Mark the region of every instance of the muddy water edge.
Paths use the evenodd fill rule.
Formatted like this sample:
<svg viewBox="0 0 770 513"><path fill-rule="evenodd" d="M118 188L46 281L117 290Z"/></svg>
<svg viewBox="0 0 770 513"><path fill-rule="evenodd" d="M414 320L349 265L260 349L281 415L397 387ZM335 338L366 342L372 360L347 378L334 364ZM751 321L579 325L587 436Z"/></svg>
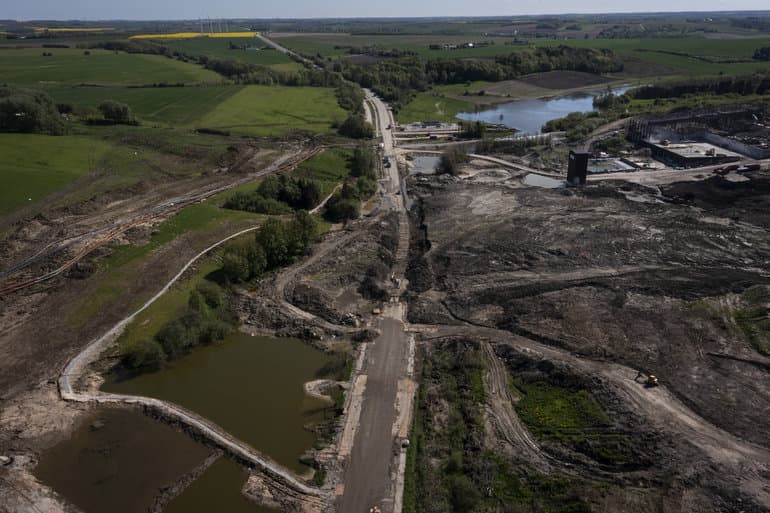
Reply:
<svg viewBox="0 0 770 513"><path fill-rule="evenodd" d="M304 383L317 377L317 372L331 361L332 357L296 339L260 337L235 332L222 342L198 349L163 370L126 379L110 376L102 389L107 392L153 397L176 403L209 419L264 454L297 473L305 473L310 469L298 461L301 455L316 444L317 436L308 427L332 416L333 410L324 401L304 395ZM35 475L87 513L107 511L122 513L145 512L159 492L199 465L209 453L208 449L169 427L133 411L108 409L94 412L70 438L43 455ZM239 493L248 476L240 467L222 456L163 510L169 512L201 513L219 510L223 506L234 513L267 513L271 511L250 503Z"/></svg>
<svg viewBox="0 0 770 513"><path fill-rule="evenodd" d="M110 512L115 513L144 513L163 487L171 486L184 474L191 471L207 457L209 450L183 434L134 410L105 408L88 413L69 438L61 442L43 454L33 473L38 479L55 490L86 513Z"/></svg>

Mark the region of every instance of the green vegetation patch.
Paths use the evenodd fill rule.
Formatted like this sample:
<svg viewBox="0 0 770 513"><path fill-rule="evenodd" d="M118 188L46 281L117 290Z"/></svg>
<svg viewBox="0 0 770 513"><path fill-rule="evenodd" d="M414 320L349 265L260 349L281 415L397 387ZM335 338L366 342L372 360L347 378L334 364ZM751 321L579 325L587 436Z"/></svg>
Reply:
<svg viewBox="0 0 770 513"><path fill-rule="evenodd" d="M609 426L609 420L606 414L596 400L586 390L572 391L551 385L543 381L529 383L518 382L516 386L521 392L521 399L516 405L517 412L533 433L540 438L558 439L571 439L587 431Z"/></svg>
<svg viewBox="0 0 770 513"><path fill-rule="evenodd" d="M294 131L304 131L320 133L332 132L331 121L345 119L346 113L338 104L332 88L248 86L226 99L201 119L199 123L201 127L212 128L259 136L279 136Z"/></svg>
<svg viewBox="0 0 770 513"><path fill-rule="evenodd" d="M487 447L483 410L485 395L483 377L485 368L480 349L473 341L452 340L433 347L425 355L410 447L407 453L406 479L404 489L404 511L408 513L481 512L502 511L516 513L542 512L577 513L591 512L590 508L577 492L584 483L564 476L554 475L545 476L510 461L503 453L492 453Z"/></svg>
<svg viewBox="0 0 770 513"><path fill-rule="evenodd" d="M0 213L6 213L22 206L36 202L61 189L93 170L95 166L113 146L109 143L84 136L51 136L27 134L0 134L0 153L3 157L0 166L0 175L3 185L0 189Z"/></svg>
<svg viewBox="0 0 770 513"><path fill-rule="evenodd" d="M398 119L400 123L404 123L419 122L427 120L448 121L455 121L457 113L471 111L475 108L473 104L452 98L433 92L427 92L425 93L419 93L409 102L400 109L398 113Z"/></svg>
<svg viewBox="0 0 770 513"><path fill-rule="evenodd" d="M238 60L246 63L273 67L277 65L295 64L291 58L271 47L264 49L265 43L257 38L218 38L201 37L197 38L172 40L163 40L162 44L171 49L192 56L202 56Z"/></svg>
<svg viewBox="0 0 770 513"><path fill-rule="evenodd" d="M734 316L736 324L755 350L766 356L770 356L770 292L766 287L760 286L756 286L745 291L742 297L745 306L735 311Z"/></svg>
<svg viewBox="0 0 770 513"><path fill-rule="evenodd" d="M66 104L96 108L103 100L113 100L128 104L136 116L142 121L175 126L192 126L205 115L215 109L218 105L242 90L243 86L201 86L199 87L163 87L141 88L111 87L55 87L46 89L59 104Z"/></svg>
<svg viewBox="0 0 770 513"><path fill-rule="evenodd" d="M328 195L342 181L347 177L350 172L350 160L352 156L352 151L347 149L339 148L333 148L325 151L304 162L295 170L294 175L298 177L303 177L317 181L320 185L322 197Z"/></svg>
<svg viewBox="0 0 770 513"><path fill-rule="evenodd" d="M220 82L221 76L199 66L155 55L116 53L103 50L89 50L87 56L86 51L78 49L60 49L17 49L0 51L0 75L6 83L14 84L43 86L50 84L79 84L83 83L136 85L162 83ZM43 57L43 50L49 55Z"/></svg>

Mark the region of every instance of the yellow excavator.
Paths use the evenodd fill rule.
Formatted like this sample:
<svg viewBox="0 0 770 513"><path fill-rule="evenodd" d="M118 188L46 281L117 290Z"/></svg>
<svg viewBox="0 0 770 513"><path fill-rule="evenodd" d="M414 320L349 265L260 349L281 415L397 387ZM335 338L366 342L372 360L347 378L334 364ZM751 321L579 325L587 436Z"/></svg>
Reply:
<svg viewBox="0 0 770 513"><path fill-rule="evenodd" d="M655 375L651 374L647 374L640 371L634 379L637 383L641 377L643 385L647 388L651 388L656 387L659 385L658 379Z"/></svg>

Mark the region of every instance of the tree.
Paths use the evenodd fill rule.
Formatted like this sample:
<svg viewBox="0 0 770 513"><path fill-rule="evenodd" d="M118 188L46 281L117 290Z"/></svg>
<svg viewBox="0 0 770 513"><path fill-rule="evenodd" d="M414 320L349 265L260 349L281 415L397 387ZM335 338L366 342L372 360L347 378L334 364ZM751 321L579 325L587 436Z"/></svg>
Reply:
<svg viewBox="0 0 770 513"><path fill-rule="evenodd" d="M257 232L255 239L258 244L263 248L265 254L268 270L287 264L290 258L286 230L283 223L276 219L268 219L262 227Z"/></svg>
<svg viewBox="0 0 770 513"><path fill-rule="evenodd" d="M300 210L295 213L294 217L289 226L290 239L293 240L294 251L292 251L295 255L304 254L316 240L317 234L317 224L315 219L305 210Z"/></svg>
<svg viewBox="0 0 770 513"><path fill-rule="evenodd" d="M251 273L249 261L235 249L230 249L225 252L222 258L222 270L227 278L229 280L235 283L243 282L249 279Z"/></svg>
<svg viewBox="0 0 770 513"><path fill-rule="evenodd" d="M106 100L101 102L98 108L106 120L116 124L131 124L133 121L133 116L130 107L126 104L110 100Z"/></svg>
<svg viewBox="0 0 770 513"><path fill-rule="evenodd" d="M140 369L155 370L161 367L166 360L166 355L158 342L152 339L140 341L123 359L125 365L131 369Z"/></svg>
<svg viewBox="0 0 770 513"><path fill-rule="evenodd" d="M7 87L0 87L0 132L42 133L53 135L59 135L65 133L65 127L55 103L51 97L45 93L33 90Z"/></svg>
<svg viewBox="0 0 770 513"><path fill-rule="evenodd" d="M247 248L247 259L249 267L250 278L260 278L267 268L267 261L265 252L262 246L256 243L256 241L252 241Z"/></svg>
<svg viewBox="0 0 770 513"><path fill-rule="evenodd" d="M375 176L373 171L375 158L370 146L366 144L361 144L355 148L351 161L351 175L356 177L365 176Z"/></svg>
<svg viewBox="0 0 770 513"><path fill-rule="evenodd" d="M362 114L354 113L347 118L342 124L339 129L341 135L353 138L360 139L372 138L374 134L372 125L365 120Z"/></svg>
<svg viewBox="0 0 770 513"><path fill-rule="evenodd" d="M763 61L770 61L770 47L762 47L757 49L754 53L753 58L754 60Z"/></svg>

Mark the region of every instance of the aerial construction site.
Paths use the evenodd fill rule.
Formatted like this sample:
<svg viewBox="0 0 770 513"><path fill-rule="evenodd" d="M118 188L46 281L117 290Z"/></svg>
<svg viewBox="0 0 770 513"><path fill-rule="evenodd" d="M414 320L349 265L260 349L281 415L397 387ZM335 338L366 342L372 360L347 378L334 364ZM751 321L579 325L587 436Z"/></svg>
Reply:
<svg viewBox="0 0 770 513"><path fill-rule="evenodd" d="M137 43L159 34L94 48L95 57L140 53L192 67L189 57L152 51L213 52L187 72L221 73L233 83L149 87L141 94L191 94L208 89L243 103L215 108L195 125L158 125L153 115L113 126L82 98L59 110L72 133L28 137L65 137L69 148L84 141L89 172L38 200L33 196L0 214L0 512L434 513L507 512L770 513L770 509L770 111L759 99L636 113L653 93L669 99L647 75L631 76L641 63L622 53L627 71L542 70L498 83L436 84L433 92L416 92L410 103L362 73L391 59L416 59L421 52L491 52L492 44L418 36L406 41L414 50L348 46L311 24L303 31L252 33L222 50L207 37L188 38L182 24L171 42ZM417 119L410 112L484 95L493 109L517 90L521 101L556 101L539 91L550 88L569 101L590 95L593 112L550 119L536 134L522 128L526 115L488 114L496 122ZM215 52L252 52L267 60L228 76ZM303 108L280 123L305 123L289 132L277 132L275 119L312 95ZM135 102L135 86L105 85ZM334 53L350 49L353 65ZM30 142L12 130L13 144ZM623 86L612 94L596 85ZM258 121L251 110L271 113ZM601 49L600 65L612 57Z"/></svg>

